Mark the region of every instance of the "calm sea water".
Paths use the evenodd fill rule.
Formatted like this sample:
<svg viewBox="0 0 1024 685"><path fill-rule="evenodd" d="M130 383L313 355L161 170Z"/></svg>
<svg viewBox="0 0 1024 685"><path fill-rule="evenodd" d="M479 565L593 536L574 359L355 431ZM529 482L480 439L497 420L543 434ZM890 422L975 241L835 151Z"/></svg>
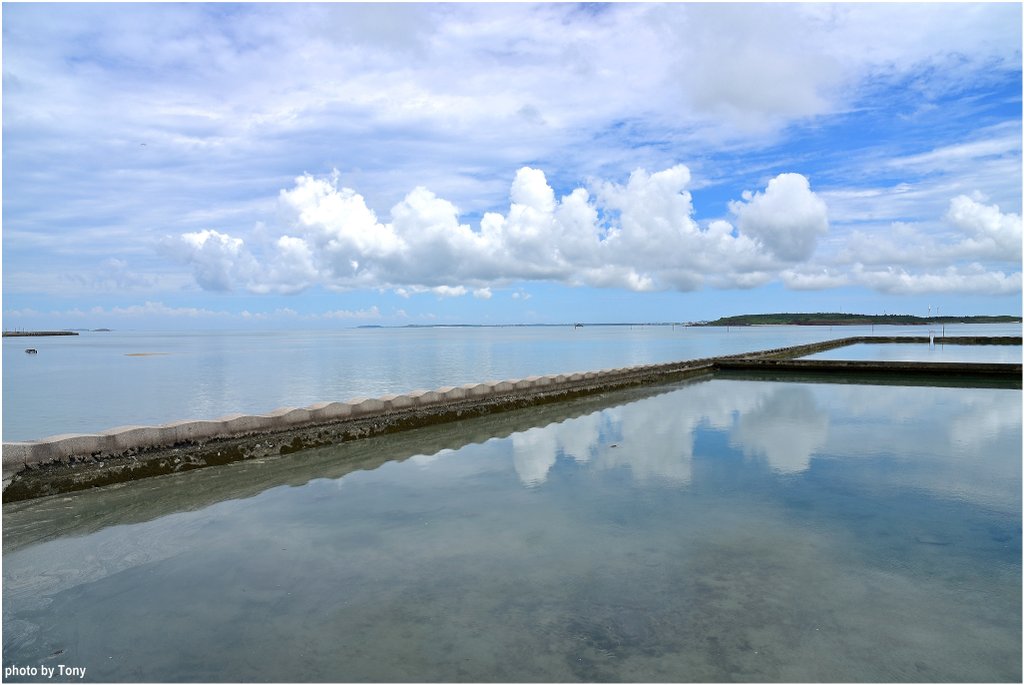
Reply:
<svg viewBox="0 0 1024 685"><path fill-rule="evenodd" d="M589 326L579 329L564 327L357 329L309 332L106 332L67 337L3 339L3 437L5 441L37 439L61 433L93 432L130 424L154 425L184 419L209 419L236 412L259 413L285 407L495 380L674 361L758 350L853 335L927 334L925 327L774 327L718 328ZM947 335L1021 335L1020 325L945 326ZM38 355L24 354L25 347L36 347Z"/></svg>
<svg viewBox="0 0 1024 685"><path fill-rule="evenodd" d="M1021 680L1021 392L1017 389L888 386L762 381L726 374L707 381L630 392L488 417L289 455L3 507L3 666L85 667L87 681L549 681L1016 681Z"/></svg>
<svg viewBox="0 0 1024 685"><path fill-rule="evenodd" d="M943 344L902 344L857 344L808 355L807 359L894 361L949 362L1022 363L1022 347L1018 345L965 345Z"/></svg>

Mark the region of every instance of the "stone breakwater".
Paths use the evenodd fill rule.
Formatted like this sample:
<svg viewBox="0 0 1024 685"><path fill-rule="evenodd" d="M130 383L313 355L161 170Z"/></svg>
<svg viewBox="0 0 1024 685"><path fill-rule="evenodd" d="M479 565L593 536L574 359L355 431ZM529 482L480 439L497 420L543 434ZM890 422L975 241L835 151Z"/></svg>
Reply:
<svg viewBox="0 0 1024 685"><path fill-rule="evenodd" d="M2 457L5 502L248 459L286 454L308 448L519 408L571 399L633 386L663 383L708 374L731 363L791 359L855 343L904 342L929 342L930 337L911 338L852 337L756 352L677 362L489 382L374 398L359 398L344 402L323 402L300 408L282 408L260 415L233 414L212 420L179 421L157 426L124 426L92 434L63 434L36 441L4 443ZM937 344L1021 344L1021 338L974 338L933 338ZM974 365L950 364L932 373L962 371ZM887 368L898 373L902 367L914 367L914 362L893 362Z"/></svg>
<svg viewBox="0 0 1024 685"><path fill-rule="evenodd" d="M839 375L874 375L895 373L904 376L943 376L954 375L963 379L1021 377L1021 365L1009 363L908 362L843 360L765 359L732 359L716 361L715 370L770 371Z"/></svg>
<svg viewBox="0 0 1024 685"><path fill-rule="evenodd" d="M69 331L3 331L2 336L5 337L37 337L60 336L78 336L79 332Z"/></svg>

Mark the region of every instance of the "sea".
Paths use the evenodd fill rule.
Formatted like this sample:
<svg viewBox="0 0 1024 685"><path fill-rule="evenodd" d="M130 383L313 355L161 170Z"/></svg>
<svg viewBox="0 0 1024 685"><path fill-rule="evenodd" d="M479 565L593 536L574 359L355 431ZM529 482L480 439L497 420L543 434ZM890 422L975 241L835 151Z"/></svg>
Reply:
<svg viewBox="0 0 1024 685"><path fill-rule="evenodd" d="M126 425L156 425L178 420L211 419L233 413L262 413L276 409L489 381L668 362L761 350L854 335L1021 335L1021 324L948 324L944 326L780 326L702 327L659 325L355 328L312 331L124 331L83 332L73 337L3 338L3 386L2 437L4 442L34 440L60 434L96 432ZM939 345L910 350L911 356L940 361L1021 361L1021 346L972 348ZM39 354L25 354L29 346Z"/></svg>
<svg viewBox="0 0 1024 685"><path fill-rule="evenodd" d="M734 371L682 382L619 391L312 449L3 505L3 665L6 682L1022 682L1021 389L1011 383L940 380L777 377ZM330 334L130 335L55 341L25 363L53 363L61 356L107 360L111 381L66 404L66 410L106 404L113 387L124 393L116 412L159 396L140 417L183 411L208 412L317 398L587 367L630 364L803 342L830 334L825 330L609 329L386 330ZM177 404L163 397L194 394L205 386L205 404ZM946 357L954 351L918 346L915 355ZM97 424L117 419L109 408L91 414ZM76 396L82 387L67 385L49 390ZM151 350L167 356L126 357Z"/></svg>

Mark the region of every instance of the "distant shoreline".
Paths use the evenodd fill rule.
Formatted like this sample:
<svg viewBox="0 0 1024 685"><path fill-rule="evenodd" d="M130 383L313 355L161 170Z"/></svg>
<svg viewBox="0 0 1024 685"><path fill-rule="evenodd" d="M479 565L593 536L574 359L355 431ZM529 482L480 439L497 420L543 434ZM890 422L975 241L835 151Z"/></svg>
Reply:
<svg viewBox="0 0 1024 685"><path fill-rule="evenodd" d="M472 324L468 323L411 324L393 325L371 324L359 325L357 329L505 328L612 327L702 327L794 325L809 326L864 325L918 325L964 323L971 324L1002 324L1022 322L1022 317L1005 315L951 316L919 317L911 315L876 315L820 313L781 314L755 314L724 317L714 321L612 322L543 323Z"/></svg>
<svg viewBox="0 0 1024 685"><path fill-rule="evenodd" d="M724 317L714 321L695 324L702 326L796 325L817 326L852 325L918 325L963 323L967 324L1018 323L1022 321L1021 317L1005 315L991 316L945 316L921 317L912 315L892 314L874 315L835 313L775 313L773 314L753 314Z"/></svg>
<svg viewBox="0 0 1024 685"><path fill-rule="evenodd" d="M947 316L921 317L910 315L881 315L826 313L775 313L771 314L749 314L725 317L712 321L593 322L545 323L450 323L389 325L383 324L367 324L355 326L354 329L426 329L449 328L455 329L476 328L566 328L609 327L711 327L772 326L831 326L959 324L1009 324L1022 322L1022 317L1007 315ZM110 328L84 329L25 331L3 331L3 337L30 337L79 336L79 331L92 332L112 332Z"/></svg>

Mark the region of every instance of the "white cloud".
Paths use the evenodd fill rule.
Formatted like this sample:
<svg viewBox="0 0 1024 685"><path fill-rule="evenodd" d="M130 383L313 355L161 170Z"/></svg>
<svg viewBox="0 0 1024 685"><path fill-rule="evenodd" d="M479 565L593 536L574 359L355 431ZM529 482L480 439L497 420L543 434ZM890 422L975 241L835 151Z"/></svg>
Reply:
<svg viewBox="0 0 1024 685"><path fill-rule="evenodd" d="M609 4L596 9L568 4L455 5L245 4L226 14L203 4L71 5L58 17L40 5L21 3L5 10L4 67L5 247L5 290L66 292L70 289L176 291L182 286L153 256L154 230L179 236L170 247L204 289L288 293L319 285L330 288L499 287L524 279L644 290L749 287L772 280L820 252L842 220L915 221L940 215L949 198L982 187L1004 208L1019 210L1019 114L994 127L993 104L1020 70L1020 8L1012 4ZM808 223L775 224L768 189L737 203L746 226L696 223L688 192L699 186L671 166L679 149L707 164L752 165L811 126L833 136L831 113L850 118L894 106L892 117L907 117L954 98L965 109L976 99L987 113L978 140L962 134L975 118L964 115L905 139L864 145L866 157L882 147L869 174L862 159L830 176L813 172L818 199L828 203L829 234ZM342 167L347 184L311 175L280 194L286 223L265 242L248 227L267 217L284 177ZM130 270L72 278L85 250L132 265ZM598 181L561 196L573 178L623 178L636 167L650 168L618 189ZM458 216L477 216L507 200L509 205L471 229ZM841 194L856 182L880 193L870 201ZM991 233L978 241L975 260L998 243ZM530 163L508 193L507 171ZM908 190L880 187L896 172ZM978 84L997 84L990 95L978 95ZM691 167L698 184L708 182L700 167Z"/></svg>
<svg viewBox="0 0 1024 685"><path fill-rule="evenodd" d="M319 250L331 274L338 278L345 278L359 271L359 259L379 259L389 257L399 249L400 242L391 225L381 224L372 210L367 207L363 197L350 188L337 188L338 176L336 170L331 179L316 179L307 174L297 178L292 189L282 190L280 195L283 207L292 209L296 229L302 232Z"/></svg>
<svg viewBox="0 0 1024 685"><path fill-rule="evenodd" d="M67 274L67 280L71 281L81 287L100 292L107 291L150 290L158 283L157 279L151 275L134 271L126 260L114 258L104 260L99 270L91 274L79 273Z"/></svg>
<svg viewBox="0 0 1024 685"><path fill-rule="evenodd" d="M141 305L117 306L108 309L99 306L93 307L86 312L77 311L65 312L67 314L92 317L103 316L128 317L151 316L150 315L193 318L200 317L217 317L224 316L226 312L192 307L172 307L160 302L148 301Z"/></svg>
<svg viewBox="0 0 1024 685"><path fill-rule="evenodd" d="M231 290L237 282L247 283L253 276L258 267L253 257L245 247L243 240L214 230L206 230L181 234L177 240L171 239L164 242L165 248L171 253L192 266L196 281L203 289L217 291Z"/></svg>
<svg viewBox="0 0 1024 685"><path fill-rule="evenodd" d="M978 264L971 264L964 267L951 266L937 272L912 273L900 267L890 267L882 269L870 269L857 264L852 275L854 281L881 292L897 294L959 293L989 295L1010 295L1021 292L1022 281L1020 272L1008 273L1001 271L990 271Z"/></svg>
<svg viewBox="0 0 1024 685"><path fill-rule="evenodd" d="M278 286L269 288L261 283L252 286L253 292L269 292L273 291L287 293L299 292L309 287L317 278L317 273L311 248L304 239L288 236L282 236L275 243L276 258L272 265L272 271L268 276L267 281Z"/></svg>
<svg viewBox="0 0 1024 685"><path fill-rule="evenodd" d="M890 166L898 168L914 168L928 172L943 171L952 168L958 168L964 163L976 164L980 160L1010 156L1019 156L1021 148L1020 134L1004 133L1001 129L997 129L994 136L972 141L952 144L940 147L927 152L892 159L887 162Z"/></svg>
<svg viewBox="0 0 1024 685"><path fill-rule="evenodd" d="M839 262L869 267L884 266L894 270L918 267L950 267L978 261L1003 264L1009 267L1019 267L1021 260L1022 236L1021 217L1013 213L1003 213L997 205L987 205L967 195L958 195L949 201L948 209L940 221L916 223L894 222L888 227L855 231L848 237L839 253Z"/></svg>
<svg viewBox="0 0 1024 685"><path fill-rule="evenodd" d="M377 306L373 306L368 309L360 310L335 310L323 313L320 317L327 319L377 319L381 317L381 312Z"/></svg>
<svg viewBox="0 0 1024 685"><path fill-rule="evenodd" d="M774 129L787 120L831 112L839 103L837 88L848 76L844 65L807 25L814 24L800 8L738 5L696 5L681 13L670 10L661 14L676 43L676 76L687 105L708 118L724 120L743 130L758 132Z"/></svg>
<svg viewBox="0 0 1024 685"><path fill-rule="evenodd" d="M985 205L965 195L960 195L952 199L946 218L952 225L967 234L967 238L958 246L965 252L978 258L1011 261L1019 261L1021 255L1022 239L1022 224L1020 215L1011 213L1003 214L997 205Z"/></svg>
<svg viewBox="0 0 1024 685"><path fill-rule="evenodd" d="M814 250L817 238L828 232L828 215L826 203L811 191L808 179L800 174L785 173L770 180L764 193L744 193L743 201L732 202L729 209L737 215L740 230L757 239L779 258L786 261L800 261L810 257Z"/></svg>
<svg viewBox="0 0 1024 685"><path fill-rule="evenodd" d="M449 286L439 286L429 289L440 297L459 297L464 295L469 291L463 286L457 286L453 287Z"/></svg>
<svg viewBox="0 0 1024 685"><path fill-rule="evenodd" d="M807 263L782 271L779 278L788 287L795 290L815 290L857 284L882 293L908 295L931 293L954 293L978 295L1012 295L1021 289L1022 218L1014 213L1005 213L995 204L985 204L983 195L975 190L971 195L960 194L947 201L947 208L943 214L920 222L893 221L889 225L867 226L852 231L831 243L831 254L819 255L817 263Z"/></svg>
<svg viewBox="0 0 1024 685"><path fill-rule="evenodd" d="M1021 142L1020 123L1018 119L974 130L966 140L958 137L956 142L938 146L924 153L908 154L898 152L899 146L885 145L871 147L846 161L851 172L847 187L834 187L820 192L828 204L830 218L835 229L845 223L860 224L867 222L919 222L935 218L947 208L950 198L959 195L973 195L982 188L1004 207L1019 207L1021 182ZM876 176L899 179L894 184L857 187L851 184Z"/></svg>
<svg viewBox="0 0 1024 685"><path fill-rule="evenodd" d="M206 290L245 289L258 293L295 293L317 284L335 290L366 288L393 290L402 297L428 292L439 296L490 299L494 288L530 280L636 291L754 288L776 280L797 291L860 285L885 293L947 292L1005 294L1020 286L1019 269L990 269L984 263L1020 264L1021 218L965 194L953 197L944 216L927 225L894 222L885 232L858 230L833 245L839 252L812 261L820 238L829 232L828 207L801 174L785 173L769 180L764 191L744 192L741 200L727 203L737 225L718 219L701 226L693 217L689 169L681 164L656 172L636 169L624 184L596 180L558 199L542 171L524 166L514 176L507 213L484 213L477 230L460 221L457 206L424 188L415 188L391 209L390 222L382 222L355 190L342 186L337 172L328 178L298 177L293 188L281 192L282 235L265 241L265 250L255 256L243 239L207 229L167 241L167 251L193 266L196 282Z"/></svg>
<svg viewBox="0 0 1024 685"><path fill-rule="evenodd" d="M244 288L257 293L293 293L317 284L338 289L369 287L395 290L400 296L429 291L446 298L472 294L488 300L492 288L518 280L549 280L574 285L623 288L635 291L692 290L706 285L747 288L762 284L776 276L780 267L810 256L816 235L827 225L826 209L800 174L783 174L770 181L765 192L749 195L746 203L734 204L741 228L718 219L703 227L694 220L688 167L680 164L658 172L635 170L624 185L594 180L592 190L577 188L558 200L542 171L524 166L514 176L507 213L488 212L482 217L478 231L461 222L455 205L418 186L391 209L391 222L382 222L355 190L340 185L338 173L326 179L303 175L279 195L285 234L271 241L258 261L244 240L209 229L181 235L167 250L193 267L198 285L209 290Z"/></svg>
<svg viewBox="0 0 1024 685"><path fill-rule="evenodd" d="M850 279L847 275L828 267L822 267L816 268L808 266L803 268L793 269L787 269L781 272L780 277L783 283L792 290L819 290L845 286L850 284Z"/></svg>

